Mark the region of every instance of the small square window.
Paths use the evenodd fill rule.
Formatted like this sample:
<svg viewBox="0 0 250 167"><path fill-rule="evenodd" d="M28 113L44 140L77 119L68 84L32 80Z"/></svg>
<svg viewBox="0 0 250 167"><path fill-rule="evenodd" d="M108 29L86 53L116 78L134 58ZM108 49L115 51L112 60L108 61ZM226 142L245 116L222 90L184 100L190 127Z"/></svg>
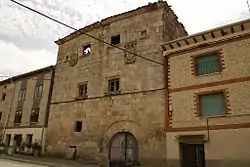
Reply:
<svg viewBox="0 0 250 167"><path fill-rule="evenodd" d="M120 44L120 34L116 35L111 37L111 44L115 45Z"/></svg>
<svg viewBox="0 0 250 167"><path fill-rule="evenodd" d="M220 66L219 53L218 52L216 53L211 54L207 55L201 56L195 58L196 74L197 76L202 75L209 74L213 73L220 72Z"/></svg>
<svg viewBox="0 0 250 167"><path fill-rule="evenodd" d="M75 126L75 132L81 132L82 130L82 122L80 121L76 121Z"/></svg>
<svg viewBox="0 0 250 167"><path fill-rule="evenodd" d="M5 101L6 97L6 93L3 93L2 96L2 101Z"/></svg>
<svg viewBox="0 0 250 167"><path fill-rule="evenodd" d="M83 48L83 56L86 56L90 54L91 52L91 44L86 44L88 45L84 45Z"/></svg>
<svg viewBox="0 0 250 167"><path fill-rule="evenodd" d="M88 86L87 88L87 83L83 83L85 84L82 84L78 86L79 90L78 95L80 97L87 97L87 92Z"/></svg>
<svg viewBox="0 0 250 167"><path fill-rule="evenodd" d="M207 94L199 95L199 105L200 112L199 110L200 116L214 116L225 115L226 113L226 100L223 92L218 92L220 93Z"/></svg>
<svg viewBox="0 0 250 167"><path fill-rule="evenodd" d="M147 32L148 31L145 30L141 31L141 36L145 37L146 35L147 37Z"/></svg>
<svg viewBox="0 0 250 167"><path fill-rule="evenodd" d="M118 92L120 88L120 83L119 78L115 78L117 79L110 79L108 82L108 92L112 92L110 93L114 92Z"/></svg>

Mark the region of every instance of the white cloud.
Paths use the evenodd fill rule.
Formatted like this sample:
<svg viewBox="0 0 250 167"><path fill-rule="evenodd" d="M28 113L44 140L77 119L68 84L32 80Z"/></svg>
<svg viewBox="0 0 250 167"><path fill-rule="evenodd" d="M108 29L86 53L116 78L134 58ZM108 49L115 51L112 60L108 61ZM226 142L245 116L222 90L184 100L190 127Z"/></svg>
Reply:
<svg viewBox="0 0 250 167"><path fill-rule="evenodd" d="M20 50L20 49L11 43L7 43L3 41L0 41L0 52L1 50L0 60L1 64L0 69L0 75L12 75L19 74L25 71L25 72L35 70L35 69L44 67L48 65L54 65L56 61L56 57L54 53L49 52L44 49L45 50L31 50L28 52Z"/></svg>
<svg viewBox="0 0 250 167"><path fill-rule="evenodd" d="M38 15L20 7L8 0L0 0L0 74L15 73L21 73L55 63L57 48L57 46L52 42L58 39L73 31L63 27ZM20 2L45 13L77 28L83 27L94 22L119 13L125 12L147 4L149 2L154 2L154 0L118 0L91 0L72 0L68 1L62 0L17 0ZM247 5L245 0L172 0L167 0L168 4L172 6L179 19L184 25L190 34L202 31L250 17L250 13L248 11Z"/></svg>

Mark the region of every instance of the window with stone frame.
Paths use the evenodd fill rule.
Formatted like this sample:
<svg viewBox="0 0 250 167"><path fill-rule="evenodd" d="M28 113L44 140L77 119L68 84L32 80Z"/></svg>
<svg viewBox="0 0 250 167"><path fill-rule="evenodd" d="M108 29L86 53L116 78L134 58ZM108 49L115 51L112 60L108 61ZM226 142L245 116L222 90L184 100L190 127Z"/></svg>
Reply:
<svg viewBox="0 0 250 167"><path fill-rule="evenodd" d="M31 110L30 119L30 123L37 123L38 122L39 114L40 109L38 108L34 108Z"/></svg>
<svg viewBox="0 0 250 167"><path fill-rule="evenodd" d="M120 44L120 34L116 35L111 37L111 44L115 45Z"/></svg>
<svg viewBox="0 0 250 167"><path fill-rule="evenodd" d="M20 124L21 123L22 115L22 110L19 110L15 112L15 116L14 121L15 124Z"/></svg>
<svg viewBox="0 0 250 167"><path fill-rule="evenodd" d="M87 97L87 92L88 94L87 90L88 92L88 83L81 83L83 84L79 84L78 87L78 97Z"/></svg>
<svg viewBox="0 0 250 167"><path fill-rule="evenodd" d="M199 110L198 112L200 116L206 117L207 116L216 116L225 115L227 112L227 107L226 98L224 92L216 92L212 93L202 94L198 95L199 107L198 105Z"/></svg>
<svg viewBox="0 0 250 167"><path fill-rule="evenodd" d="M83 56L86 56L90 54L91 52L91 44L87 44L83 46Z"/></svg>
<svg viewBox="0 0 250 167"><path fill-rule="evenodd" d="M197 76L202 75L204 75L219 72L221 71L220 65L220 61L219 52L215 52L213 53L212 53L196 57L195 56L194 62L195 60L195 72Z"/></svg>
<svg viewBox="0 0 250 167"><path fill-rule="evenodd" d="M114 78L116 79L112 79L108 80L108 92L110 93L114 93L119 91L120 89L120 79L118 78Z"/></svg>
<svg viewBox="0 0 250 167"><path fill-rule="evenodd" d="M21 102L19 101L24 101L25 99L26 93L26 89L21 89L19 92L18 101Z"/></svg>
<svg viewBox="0 0 250 167"><path fill-rule="evenodd" d="M82 121L76 121L75 124L75 132L81 132L82 130Z"/></svg>

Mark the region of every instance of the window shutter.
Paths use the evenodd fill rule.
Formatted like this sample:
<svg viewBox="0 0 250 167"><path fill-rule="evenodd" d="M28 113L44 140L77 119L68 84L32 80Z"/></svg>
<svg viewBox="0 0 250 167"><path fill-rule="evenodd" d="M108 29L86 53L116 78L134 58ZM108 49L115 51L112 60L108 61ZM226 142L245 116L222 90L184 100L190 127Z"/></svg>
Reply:
<svg viewBox="0 0 250 167"><path fill-rule="evenodd" d="M224 95L225 94L221 93L220 94L202 95L200 97L200 107L201 115L204 116L208 116L221 115L225 114L226 110Z"/></svg>
<svg viewBox="0 0 250 167"><path fill-rule="evenodd" d="M196 59L197 75L209 74L210 73L218 72L220 71L219 66L219 62L218 55L216 54L214 55L212 55L199 57Z"/></svg>

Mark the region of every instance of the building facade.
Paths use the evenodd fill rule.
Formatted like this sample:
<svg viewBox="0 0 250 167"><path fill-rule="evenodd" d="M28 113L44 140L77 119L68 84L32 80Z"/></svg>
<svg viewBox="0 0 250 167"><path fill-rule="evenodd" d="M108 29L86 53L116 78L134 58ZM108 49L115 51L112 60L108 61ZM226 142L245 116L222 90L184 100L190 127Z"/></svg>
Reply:
<svg viewBox="0 0 250 167"><path fill-rule="evenodd" d="M147 5L134 10L105 19L81 29L55 42L59 45L57 64L55 68L55 75L52 99L51 103L47 139L46 153L50 155L62 157L74 158L75 157L90 162L113 166L126 164L136 166L166 166L165 114L165 98L164 69L161 45L163 42L187 35L183 25L179 23L176 16L166 2L158 1L160 2ZM102 42L85 35L85 32L89 34L113 45L114 46L107 45ZM131 52L136 54L153 60L160 63L154 63L135 56ZM129 53L123 51L115 47L125 48Z"/></svg>
<svg viewBox="0 0 250 167"><path fill-rule="evenodd" d="M167 161L169 167L215 167L246 167L250 166L250 153L249 149L250 145L249 139L250 135L250 59L249 55L250 51L250 20L246 20L207 31L168 42L163 45L165 59L167 66L167 84L168 88L166 92L167 128L166 138L167 144Z"/></svg>
<svg viewBox="0 0 250 167"><path fill-rule="evenodd" d="M52 90L53 76L53 66L49 66L41 69L24 74L16 76L6 80L0 82L0 89L1 97L0 108L1 118L0 122L1 126L1 132L2 138L1 142L7 147L13 146L15 142L17 150L15 151L25 151L20 148L25 145L28 148L30 148L32 144L36 142L44 147L47 127L47 123L49 112L49 104Z"/></svg>

